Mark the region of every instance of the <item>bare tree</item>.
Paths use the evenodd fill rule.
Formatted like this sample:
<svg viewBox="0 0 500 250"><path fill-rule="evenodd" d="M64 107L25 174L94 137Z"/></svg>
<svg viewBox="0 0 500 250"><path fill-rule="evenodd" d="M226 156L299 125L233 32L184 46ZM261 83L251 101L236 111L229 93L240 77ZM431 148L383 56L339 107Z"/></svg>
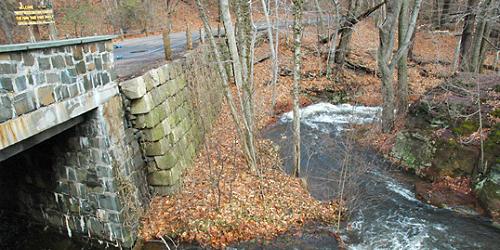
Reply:
<svg viewBox="0 0 500 250"><path fill-rule="evenodd" d="M294 22L293 26L294 40L294 63L293 86L293 132L294 154L294 164L293 173L292 173L295 177L299 177L300 173L301 154L301 150L300 129L300 104L299 100L300 94L301 72L301 49L302 29L303 31L302 22L303 0L293 0L293 10Z"/></svg>
<svg viewBox="0 0 500 250"><path fill-rule="evenodd" d="M467 9L467 13L464 21L464 25L461 38L460 45L459 63L462 71L467 71L471 68L469 62L471 55L471 51L473 40L473 34L476 15L474 11L478 4L480 0L468 0Z"/></svg>
<svg viewBox="0 0 500 250"><path fill-rule="evenodd" d="M199 11L200 17L202 19L208 38L209 38L210 46L213 52L218 66L218 70L221 77L225 96L229 106L231 115L235 124L236 129L238 134L240 138L242 149L245 154L247 161L251 161L252 159L247 140L247 138L244 133L240 120L243 120L243 123L245 123L245 119L240 119L233 96L230 88L228 82L229 82L226 70L224 65L222 61L222 56L220 52L217 44L214 37L213 32L209 24L209 21L205 9L202 4L200 0L195 1ZM229 11L227 4L227 1L225 2L222 0L220 2L223 7L221 9ZM231 25L228 25L232 33L228 35L235 39L234 30ZM241 71L239 71L239 78L241 78ZM227 16L229 13L226 13Z"/></svg>
<svg viewBox="0 0 500 250"><path fill-rule="evenodd" d="M253 91L248 81L249 77L248 76L248 50L249 46L245 46L248 42L246 35L240 33L240 41L242 48L242 56L239 55L235 32L232 22L230 13L228 0L220 0L220 5L222 17L224 25L233 67L234 74L238 95L243 113L243 123L245 139L244 141L245 147L246 157L249 167L254 172L256 169L257 162L254 139L253 116L253 109L252 105ZM247 8L246 3L241 3L240 7ZM247 33L247 30L239 30L239 32ZM246 23L246 20L240 20L240 24L244 22ZM240 26L240 27L249 29L251 27L245 26L247 27ZM241 14L245 15L246 10Z"/></svg>
<svg viewBox="0 0 500 250"><path fill-rule="evenodd" d="M359 10L360 6L359 0L348 0L349 9L347 13L345 20L345 24L340 31L340 41L338 47L336 51L337 55L335 57L335 62L341 66L344 64L346 56L349 52L350 48L350 43L353 32L354 23L357 18L357 14Z"/></svg>
<svg viewBox="0 0 500 250"><path fill-rule="evenodd" d="M398 95L397 93L398 101L397 110L399 115L406 114L408 106L408 67L407 63L408 57L408 50L403 55L398 62ZM409 13L409 6L408 0L401 0L402 4L400 9L398 31L398 47L403 47L406 33L407 33Z"/></svg>
<svg viewBox="0 0 500 250"><path fill-rule="evenodd" d="M396 65L399 61L407 52L416 23L422 0L415 0L412 10L412 15L405 33L404 38L395 54L393 53L395 33L398 16L401 10L402 2L400 1L386 1L386 16L379 28L379 46L377 58L379 70L381 74L383 104L382 119L382 128L384 132L388 132L392 130L395 118L394 113L395 106L394 97L393 75Z"/></svg>

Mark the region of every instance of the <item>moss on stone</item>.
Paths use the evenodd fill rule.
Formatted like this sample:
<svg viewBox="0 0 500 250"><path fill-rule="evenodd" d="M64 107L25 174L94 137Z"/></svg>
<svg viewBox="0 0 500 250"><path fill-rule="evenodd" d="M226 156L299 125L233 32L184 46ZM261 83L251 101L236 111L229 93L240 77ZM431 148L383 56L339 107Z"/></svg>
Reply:
<svg viewBox="0 0 500 250"><path fill-rule="evenodd" d="M500 108L499 108L495 109L495 110L491 112L491 116L495 117L496 118L500 118Z"/></svg>
<svg viewBox="0 0 500 250"><path fill-rule="evenodd" d="M471 120L466 120L459 125L451 129L457 135L462 136L466 136L471 134L477 131L479 127L478 123Z"/></svg>

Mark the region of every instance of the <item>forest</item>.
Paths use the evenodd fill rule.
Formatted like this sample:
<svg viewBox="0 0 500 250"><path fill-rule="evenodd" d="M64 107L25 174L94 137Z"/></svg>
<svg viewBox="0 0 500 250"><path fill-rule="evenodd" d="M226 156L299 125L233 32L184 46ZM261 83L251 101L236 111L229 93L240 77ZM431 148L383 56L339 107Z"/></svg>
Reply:
<svg viewBox="0 0 500 250"><path fill-rule="evenodd" d="M10 44L114 34L115 49L127 40L174 34L201 34L195 45L209 50L222 82L223 105L214 124L201 124L207 133L193 165L185 171L178 191L168 196L154 196L142 219L136 249L144 249L156 245L169 249L196 246L203 248L270 249L443 249L500 248L500 0L266 0L256 1L234 0L56 0L44 1L53 6L56 23L43 26L16 26L13 12L19 1L5 0L0 3L0 44ZM146 63L135 67L150 67Z"/></svg>

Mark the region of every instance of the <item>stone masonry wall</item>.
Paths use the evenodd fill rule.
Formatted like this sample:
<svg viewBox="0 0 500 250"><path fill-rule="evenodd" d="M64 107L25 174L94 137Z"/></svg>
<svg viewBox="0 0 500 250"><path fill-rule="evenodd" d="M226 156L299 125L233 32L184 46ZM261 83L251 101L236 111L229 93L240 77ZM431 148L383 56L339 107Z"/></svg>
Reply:
<svg viewBox="0 0 500 250"><path fill-rule="evenodd" d="M121 93L129 99L129 117L140 139L141 146L147 165L147 178L151 193L163 195L176 191L181 186L181 177L183 170L191 165L206 132L219 112L223 98L222 97L221 84L216 65L213 61L207 46L201 46L179 59L152 70L142 76L119 83Z"/></svg>
<svg viewBox="0 0 500 250"><path fill-rule="evenodd" d="M0 123L33 111L42 107L76 96L113 81L115 77L111 70L113 62L112 49L112 42L110 40L93 43L29 50L0 53Z"/></svg>
<svg viewBox="0 0 500 250"><path fill-rule="evenodd" d="M37 44L5 45L0 47L0 171L5 173L14 168L31 170L18 172L16 182L5 181L0 174L0 187L20 192L14 201L20 212L31 216L35 220L59 229L71 237L96 240L126 247L133 246L142 212L148 205L149 191L146 179L146 166L136 132L125 117L123 102L116 83L113 65L113 45L110 37L93 37L77 39L45 42ZM22 151L41 142L37 139L29 140L41 134L49 134L53 137L35 147L50 147L39 152ZM83 122L57 135L57 128L82 116Z"/></svg>
<svg viewBox="0 0 500 250"><path fill-rule="evenodd" d="M4 192L11 192L15 194L13 199L0 201L0 208L8 205L19 213L28 215L34 220L60 230L61 233L80 240L91 240L111 243L116 246L131 247L134 243L139 224L139 219L149 202L144 163L138 142L133 132L126 128L121 98L117 96L95 110L87 114L84 122L29 150L0 163L1 170L0 185Z"/></svg>

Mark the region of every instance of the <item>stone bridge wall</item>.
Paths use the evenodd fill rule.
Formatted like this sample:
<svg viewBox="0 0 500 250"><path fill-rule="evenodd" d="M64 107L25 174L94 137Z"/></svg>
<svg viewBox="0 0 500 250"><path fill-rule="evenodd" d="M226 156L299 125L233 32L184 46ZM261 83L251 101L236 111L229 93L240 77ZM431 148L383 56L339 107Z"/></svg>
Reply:
<svg viewBox="0 0 500 250"><path fill-rule="evenodd" d="M204 136L219 112L223 98L221 87L221 81L216 66L211 57L209 46L200 46L195 50L187 53L184 57L152 70L142 76L120 83L121 93L129 99L129 118L137 132L147 166L147 177L151 192L155 194L168 194L178 189L181 184L181 177L183 170L191 165Z"/></svg>
<svg viewBox="0 0 500 250"><path fill-rule="evenodd" d="M28 44L0 46L0 172L0 185L2 192L13 194L11 199L0 199L0 208L12 209L59 230L70 237L108 242L118 246L131 247L134 243L141 213L147 206L149 197L146 179L145 165L138 141L125 118L123 103L114 74L111 36L86 38Z"/></svg>

